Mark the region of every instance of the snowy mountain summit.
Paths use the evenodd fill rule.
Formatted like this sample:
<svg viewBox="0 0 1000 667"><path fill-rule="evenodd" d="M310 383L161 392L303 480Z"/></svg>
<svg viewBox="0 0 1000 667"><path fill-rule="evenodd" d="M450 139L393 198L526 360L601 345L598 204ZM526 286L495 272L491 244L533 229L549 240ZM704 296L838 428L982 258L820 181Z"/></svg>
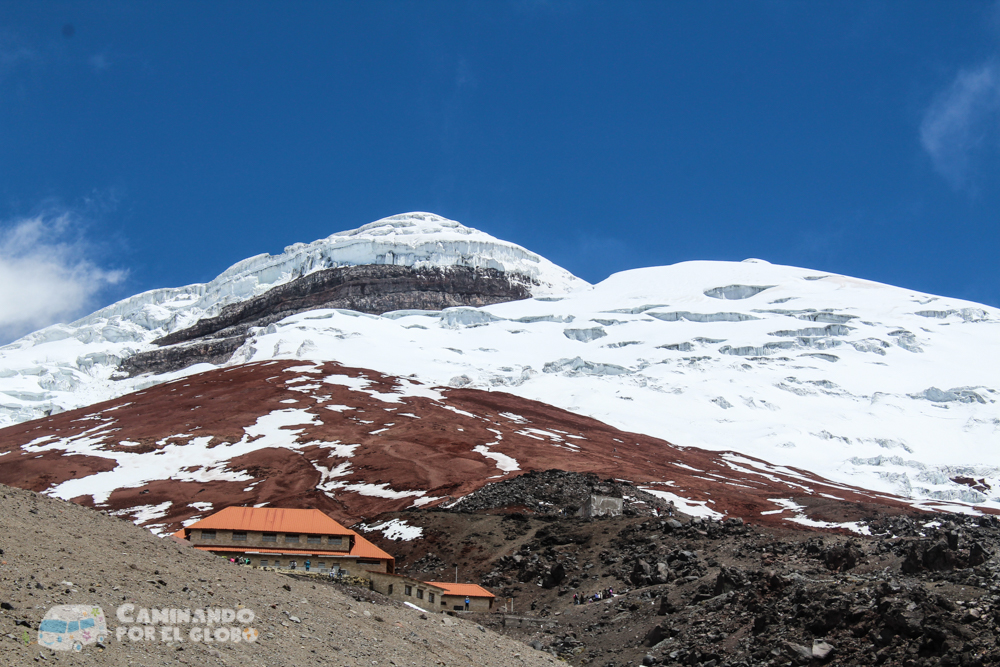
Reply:
<svg viewBox="0 0 1000 667"><path fill-rule="evenodd" d="M209 283L153 290L129 297L70 324L55 324L0 348L0 426L63 411L132 390L136 383L110 381L122 361L153 347L152 342L220 314L225 308L254 298L318 272L362 266L388 266L496 272L523 283L528 295L541 297L589 287L587 283L536 254L521 247L431 213L415 212L388 217L311 243L289 245L280 255L260 254L234 264Z"/></svg>
<svg viewBox="0 0 1000 667"><path fill-rule="evenodd" d="M0 349L0 424L17 422L92 403L205 370L273 360L330 361L443 387L501 390L682 446L746 453L783 466L782 475L805 469L842 483L927 501L981 504L1000 509L1000 407L1000 359L992 352L1000 341L1000 310L844 276L763 262L693 262L620 272L592 287L532 252L432 214L412 213L386 219L309 244L295 244L278 256L261 255L238 263L208 284L147 292L108 307L73 324L52 326ZM734 456L726 459L735 470L744 465Z"/></svg>
<svg viewBox="0 0 1000 667"><path fill-rule="evenodd" d="M70 325L75 328L113 321L132 322L147 330L169 332L192 323L199 318L216 314L222 306L262 294L275 287L324 269L366 265L394 265L418 268L435 267L487 268L527 277L537 283L531 291L536 296L570 291L588 284L529 250L431 213L414 212L390 217L310 243L299 243L288 246L281 255L260 254L234 264L209 283L149 291L120 301ZM31 334L24 339L36 338L41 334Z"/></svg>
<svg viewBox="0 0 1000 667"><path fill-rule="evenodd" d="M325 239L308 244L295 244L286 248L283 254L274 258L264 255L239 262L219 277L247 272L259 274L255 266L279 267L284 274L300 276L323 268L386 264L418 268L456 266L483 269L487 268L528 277L539 283L531 290L534 296L562 293L587 286L585 282L538 255L514 244L497 239L483 232L431 213L413 212L389 217L364 225L358 229L338 232Z"/></svg>

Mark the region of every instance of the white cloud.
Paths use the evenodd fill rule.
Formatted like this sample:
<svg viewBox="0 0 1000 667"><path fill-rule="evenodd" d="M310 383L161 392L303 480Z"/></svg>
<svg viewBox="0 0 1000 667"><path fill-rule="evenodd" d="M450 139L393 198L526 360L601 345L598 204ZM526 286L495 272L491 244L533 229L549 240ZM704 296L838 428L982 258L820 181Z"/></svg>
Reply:
<svg viewBox="0 0 1000 667"><path fill-rule="evenodd" d="M936 97L924 115L920 130L921 143L932 159L935 169L957 189L975 188L976 173L981 165L1000 156L1000 65L997 60L991 60L977 68L960 72L950 86Z"/></svg>
<svg viewBox="0 0 1000 667"><path fill-rule="evenodd" d="M0 342L7 341L56 322L69 320L90 312L102 290L123 280L125 271L109 270L97 266L88 256L94 254L94 249L80 234L79 223L71 213L45 214L0 224Z"/></svg>

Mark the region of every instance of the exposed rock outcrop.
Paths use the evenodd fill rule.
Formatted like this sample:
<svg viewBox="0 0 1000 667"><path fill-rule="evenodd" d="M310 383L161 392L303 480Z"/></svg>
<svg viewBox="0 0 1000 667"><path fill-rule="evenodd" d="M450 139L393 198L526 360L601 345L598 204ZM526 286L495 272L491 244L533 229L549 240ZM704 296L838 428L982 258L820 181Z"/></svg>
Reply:
<svg viewBox="0 0 1000 667"><path fill-rule="evenodd" d="M300 312L322 308L346 309L371 314L380 314L397 310L437 310L459 306L481 306L529 298L533 282L530 278L489 268L449 267L418 268L390 265L364 265L333 268L313 273L274 288L259 296L225 306L217 316L199 320L195 325L172 333L153 341L162 348L139 353L125 360L119 368L130 377L149 372L162 373L178 370L199 363L222 363L245 341L252 327L263 327Z"/></svg>
<svg viewBox="0 0 1000 667"><path fill-rule="evenodd" d="M245 341L245 334L219 338L208 338L185 344L173 345L137 354L122 361L119 365L119 370L131 377L145 373L165 373L185 368L196 363L204 363L221 364L228 360L232 355Z"/></svg>
<svg viewBox="0 0 1000 667"><path fill-rule="evenodd" d="M669 503L624 481L609 478L602 480L598 475L557 470L540 471L531 471L514 478L490 484L464 497L454 508L460 511L486 511L504 508L518 508L536 514L572 515L594 496L604 496L624 499L624 513L631 516L653 514L657 508L665 512Z"/></svg>

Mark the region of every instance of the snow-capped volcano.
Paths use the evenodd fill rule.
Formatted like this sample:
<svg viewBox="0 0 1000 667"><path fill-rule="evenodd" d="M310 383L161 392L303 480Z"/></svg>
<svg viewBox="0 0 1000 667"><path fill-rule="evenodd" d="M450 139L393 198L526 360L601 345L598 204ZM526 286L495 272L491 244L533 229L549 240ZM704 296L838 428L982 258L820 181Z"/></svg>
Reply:
<svg viewBox="0 0 1000 667"><path fill-rule="evenodd" d="M561 294L588 287L588 283L526 249L431 213L416 212L396 215L307 244L289 245L281 255L258 255L236 263L209 283L153 290L129 297L70 324L57 324L28 335L0 349L0 426L20 422L119 395L151 381L123 383L109 381L121 361L150 348L155 340L219 314L222 310L319 272L358 266L395 266L416 269L462 269L497 272L523 284L526 296Z"/></svg>
<svg viewBox="0 0 1000 667"><path fill-rule="evenodd" d="M390 218L307 245L290 246L280 257L259 256L237 264L210 284L140 294L70 325L51 326L0 350L0 389L4 419L10 423L119 396L136 389L199 371L275 359L338 363L441 386L502 390L679 445L743 452L771 462L809 470L839 482L919 498L961 501L999 508L1000 458L999 360L991 353L1000 338L1000 311L961 300L937 297L863 280L763 262L694 262L621 272L592 287L529 251L427 213ZM467 306L395 309L328 307L290 291L299 279L341 267L373 264L435 271L444 268L485 272L489 289L469 288ZM181 370L140 374L166 359ZM298 304L293 311L280 309L286 294ZM524 290L503 292L511 280ZM450 289L436 274L435 289ZM114 380L125 369L137 376ZM352 285L337 283L338 296Z"/></svg>

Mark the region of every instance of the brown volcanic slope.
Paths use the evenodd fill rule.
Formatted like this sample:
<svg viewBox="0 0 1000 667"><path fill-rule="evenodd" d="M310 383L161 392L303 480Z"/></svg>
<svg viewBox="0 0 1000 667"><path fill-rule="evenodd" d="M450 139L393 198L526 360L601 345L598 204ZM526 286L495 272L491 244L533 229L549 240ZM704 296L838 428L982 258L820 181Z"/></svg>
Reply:
<svg viewBox="0 0 1000 667"><path fill-rule="evenodd" d="M811 518L836 521L857 518L874 506L902 508L906 501L830 482L810 473L779 467L743 455L676 446L659 439L622 431L595 420L505 393L429 387L413 381L331 363L267 361L194 375L100 404L0 430L0 482L113 510L155 530L175 530L184 522L233 504L320 508L348 525L382 512L447 503L504 476L530 470L562 469L624 479L705 503L716 512L779 524L788 513L773 514L778 507L768 498L790 498L809 508Z"/></svg>

